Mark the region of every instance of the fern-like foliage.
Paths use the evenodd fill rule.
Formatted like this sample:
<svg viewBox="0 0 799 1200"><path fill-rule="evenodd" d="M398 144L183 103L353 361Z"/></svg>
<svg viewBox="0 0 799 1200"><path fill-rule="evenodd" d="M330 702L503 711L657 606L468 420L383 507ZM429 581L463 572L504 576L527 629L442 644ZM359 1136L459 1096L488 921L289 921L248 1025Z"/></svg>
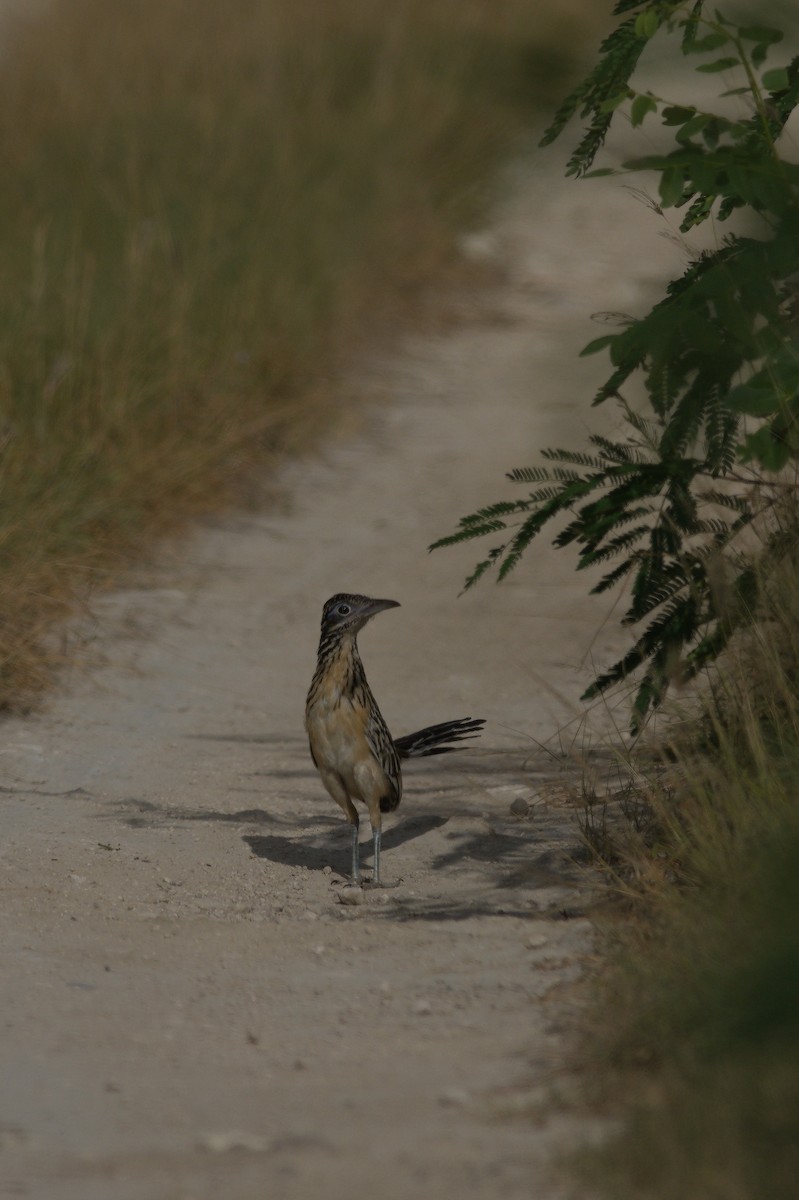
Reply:
<svg viewBox="0 0 799 1200"><path fill-rule="evenodd" d="M583 83L562 105L542 141L542 145L548 144L558 136L578 109L582 117L590 117L590 123L569 161L567 175L582 175L589 169L605 138L612 121L613 111L608 105L618 97L626 95L629 81L647 41L636 32L636 20L632 17L622 23L602 44L602 57L594 70Z"/></svg>
<svg viewBox="0 0 799 1200"><path fill-rule="evenodd" d="M648 314L589 344L583 354L609 353L612 370L593 398L596 405L615 397L627 425L622 439L591 436L588 448L543 450L543 464L513 469L508 480L528 489L524 497L489 505L462 519L456 531L434 544L437 548L501 531L502 539L465 581L470 586L492 569L503 580L546 526L552 525L554 545L576 549L577 567L601 572L591 591L599 594L626 582L627 604L621 622L633 631L633 641L623 657L598 675L585 695L588 699L634 675L638 678L631 724L638 729L674 680L691 678L722 651L737 628L751 618L758 567L738 550L741 532L756 521L765 559L788 552L788 544L768 519L799 456L799 166L780 154L776 141L799 100L799 58L762 72L766 57L782 38L781 31L759 25L739 26L716 10L708 18L701 3L618 0L619 25L602 44L598 64L559 109L543 141L551 142L577 113L589 122L568 164L567 174L582 175L591 167L617 111L629 105L633 126L655 112L676 134L672 153L635 160L627 168L659 172L661 204L685 207L684 227L746 206L768 219L763 236L731 236L689 265ZM643 49L655 34L679 35L679 48L706 72L737 73L749 106L739 121L689 105L678 106L632 87L631 79ZM634 375L644 380L649 411L634 411L621 392ZM735 488L721 482L735 474Z"/></svg>

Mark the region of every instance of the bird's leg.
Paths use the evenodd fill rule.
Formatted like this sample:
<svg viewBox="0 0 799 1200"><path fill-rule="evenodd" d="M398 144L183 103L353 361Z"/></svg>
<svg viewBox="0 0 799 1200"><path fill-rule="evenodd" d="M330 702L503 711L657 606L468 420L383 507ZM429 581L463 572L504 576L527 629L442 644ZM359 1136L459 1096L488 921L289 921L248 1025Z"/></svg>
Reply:
<svg viewBox="0 0 799 1200"><path fill-rule="evenodd" d="M352 827L352 878L354 883L360 883L359 840L359 826L356 822Z"/></svg>
<svg viewBox="0 0 799 1200"><path fill-rule="evenodd" d="M382 829L380 825L373 826L373 842L374 850L372 879L368 884L364 884L365 887L373 887L393 889L399 886L400 880L387 884L382 881L380 875L380 855L381 849Z"/></svg>
<svg viewBox="0 0 799 1200"><path fill-rule="evenodd" d="M359 844L359 815L340 778L336 773L327 771L320 771L325 786L332 797L342 809L351 827L352 847L352 879L355 884L360 883Z"/></svg>
<svg viewBox="0 0 799 1200"><path fill-rule="evenodd" d="M380 885L380 860L381 838L381 829L377 828L373 831L374 835L373 875L372 880L374 885Z"/></svg>

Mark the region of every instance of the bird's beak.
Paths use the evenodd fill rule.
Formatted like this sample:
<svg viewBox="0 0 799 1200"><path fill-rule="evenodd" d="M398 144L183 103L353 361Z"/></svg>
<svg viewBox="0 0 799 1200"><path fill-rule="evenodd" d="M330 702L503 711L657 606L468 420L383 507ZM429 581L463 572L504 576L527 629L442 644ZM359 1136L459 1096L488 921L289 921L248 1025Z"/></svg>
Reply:
<svg viewBox="0 0 799 1200"><path fill-rule="evenodd" d="M365 621L380 612L395 607L400 607L399 602L387 599L375 599L368 602L361 611L361 615Z"/></svg>

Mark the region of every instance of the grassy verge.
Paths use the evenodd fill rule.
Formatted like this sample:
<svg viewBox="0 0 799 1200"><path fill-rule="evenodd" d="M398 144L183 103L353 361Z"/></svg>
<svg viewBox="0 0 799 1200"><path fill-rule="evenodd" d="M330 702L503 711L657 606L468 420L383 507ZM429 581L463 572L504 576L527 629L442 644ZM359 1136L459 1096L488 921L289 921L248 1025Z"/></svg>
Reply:
<svg viewBox="0 0 799 1200"><path fill-rule="evenodd" d="M475 216L486 177L564 66L563 47L574 28L521 0L472 5L459 0L398 0L387 8L365 0L228 0L143 0L114 6L103 0L53 0L39 16L4 31L0 72L0 333L0 547L0 708L25 704L47 680L52 664L43 636L78 591L156 533L227 496L233 481L265 455L288 451L336 415L319 399L320 381L378 312L408 298L453 255L454 232Z"/></svg>
<svg viewBox="0 0 799 1200"><path fill-rule="evenodd" d="M799 554L766 591L763 624L715 682L709 712L678 738L674 793L655 797L647 839L625 855L634 920L622 922L597 1021L590 1035L608 1085L605 1099L625 1116L624 1133L581 1164L586 1174L611 1200L793 1200L799 1178L799 732Z"/></svg>

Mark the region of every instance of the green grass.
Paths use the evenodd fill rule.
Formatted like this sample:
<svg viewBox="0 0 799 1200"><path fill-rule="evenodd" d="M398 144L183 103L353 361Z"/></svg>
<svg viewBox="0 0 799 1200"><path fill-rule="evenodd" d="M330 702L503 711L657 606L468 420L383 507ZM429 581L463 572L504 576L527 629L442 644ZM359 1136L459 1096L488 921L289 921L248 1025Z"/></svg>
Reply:
<svg viewBox="0 0 799 1200"><path fill-rule="evenodd" d="M101 580L157 534L199 509L222 503L248 468L294 449L337 417L327 382L380 318L411 312L422 285L454 260L455 232L474 219L486 199L486 181L552 85L559 92L573 23L541 15L525 0L472 4L459 0L398 0L388 7L365 0L143 0L110 6L106 0L55 0L43 14L5 32L0 75L0 466L0 708L23 705L47 682L53 662L46 632L91 580Z"/></svg>
<svg viewBox="0 0 799 1200"><path fill-rule="evenodd" d="M717 678L707 713L677 736L676 793L655 798L650 860L660 864L659 874L645 868L634 873L650 882L642 889L631 888L633 916L615 930L616 951L589 1040L606 1081L604 1100L624 1117L625 1131L580 1167L613 1200L794 1200L799 1178L799 687L799 571L795 560L768 586L761 625Z"/></svg>

